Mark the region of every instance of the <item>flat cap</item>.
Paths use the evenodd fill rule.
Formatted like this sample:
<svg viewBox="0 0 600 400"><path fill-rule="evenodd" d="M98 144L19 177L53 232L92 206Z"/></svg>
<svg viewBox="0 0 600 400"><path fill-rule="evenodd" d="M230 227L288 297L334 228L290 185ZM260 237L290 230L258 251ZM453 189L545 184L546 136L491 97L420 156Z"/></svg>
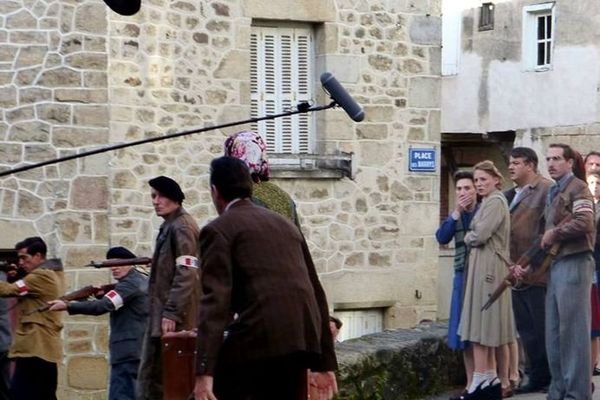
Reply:
<svg viewBox="0 0 600 400"><path fill-rule="evenodd" d="M107 260L108 259L129 259L136 258L135 254L134 254L126 248L121 246L117 246L109 249L106 255Z"/></svg>
<svg viewBox="0 0 600 400"><path fill-rule="evenodd" d="M103 0L108 5L110 9L117 13L121 15L129 16L133 15L139 11L141 6L141 0Z"/></svg>
<svg viewBox="0 0 600 400"><path fill-rule="evenodd" d="M159 192L164 196L172 200L181 204L185 198L185 196L177 182L171 178L164 176L159 176L154 178L149 181L149 185L153 188Z"/></svg>

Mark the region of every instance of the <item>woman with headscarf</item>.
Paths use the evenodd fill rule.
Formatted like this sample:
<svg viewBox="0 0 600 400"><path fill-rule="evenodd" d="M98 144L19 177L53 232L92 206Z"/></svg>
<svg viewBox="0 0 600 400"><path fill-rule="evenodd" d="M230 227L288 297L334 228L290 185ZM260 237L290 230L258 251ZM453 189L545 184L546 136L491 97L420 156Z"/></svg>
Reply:
<svg viewBox="0 0 600 400"><path fill-rule="evenodd" d="M252 131L242 131L231 135L226 140L224 146L224 155L240 159L248 165L254 183L252 201L256 204L271 210L287 218L291 221L300 229L300 226L295 204L289 195L281 188L269 181L270 170L267 155L265 142L260 135Z"/></svg>
<svg viewBox="0 0 600 400"><path fill-rule="evenodd" d="M474 170L475 187L482 200L481 204L471 223L470 230L464 237L464 241L470 248L465 294L459 329L461 340L469 341L473 344L474 372L470 387L464 399L480 399L495 400L503 397L501 384L497 376L495 348L515 341L514 319L510 292L505 292L488 310L482 311L483 305L501 282L507 271L504 260L508 259L509 249L510 217L507 202L501 191L503 177L491 161L486 160L475 165Z"/></svg>

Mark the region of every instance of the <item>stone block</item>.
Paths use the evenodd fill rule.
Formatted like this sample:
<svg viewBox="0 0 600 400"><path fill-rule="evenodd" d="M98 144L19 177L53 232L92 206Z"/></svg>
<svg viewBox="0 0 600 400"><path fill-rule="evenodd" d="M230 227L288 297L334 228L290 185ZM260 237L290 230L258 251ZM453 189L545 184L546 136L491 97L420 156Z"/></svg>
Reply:
<svg viewBox="0 0 600 400"><path fill-rule="evenodd" d="M5 108L12 108L17 106L17 89L13 86L7 86L9 87L4 87L0 89L0 107Z"/></svg>
<svg viewBox="0 0 600 400"><path fill-rule="evenodd" d="M107 24L108 20L106 16L108 8L103 3L97 2L83 4L78 6L75 12L75 30L78 31L96 34L106 34L108 28Z"/></svg>
<svg viewBox="0 0 600 400"><path fill-rule="evenodd" d="M16 13L6 16L5 28L12 30L29 30L37 28L37 20L27 9L23 9Z"/></svg>
<svg viewBox="0 0 600 400"><path fill-rule="evenodd" d="M245 17L281 20L290 20L312 22L321 22L334 21L336 18L336 6L334 0L304 0L300 2L293 0L281 0L276 2L267 0L249 0L244 2L244 8L243 13Z"/></svg>
<svg viewBox="0 0 600 400"><path fill-rule="evenodd" d="M441 82L440 78L434 77L416 77L410 79L409 84L408 106L418 108L439 108L441 101Z"/></svg>
<svg viewBox="0 0 600 400"><path fill-rule="evenodd" d="M107 90L103 89L90 90L86 89L55 89L54 94L54 99L59 102L91 103L106 103L108 100L108 95Z"/></svg>
<svg viewBox="0 0 600 400"><path fill-rule="evenodd" d="M349 55L326 55L318 58L318 70L327 71L335 71L335 78L344 85L349 84L355 84L360 81L361 71L361 59L357 57Z"/></svg>
<svg viewBox="0 0 600 400"><path fill-rule="evenodd" d="M14 109L5 111L5 116L6 122L11 123L15 123L20 121L31 120L35 120L35 111L33 106L25 106Z"/></svg>
<svg viewBox="0 0 600 400"><path fill-rule="evenodd" d="M35 229L34 222L22 219L18 220L11 219L0 219L0 231L5 232L10 232L10 234L0 235L0 247L7 249L13 249L16 241L27 237L38 236L39 232ZM6 196L6 190L3 195ZM4 213L4 206L3 211Z"/></svg>
<svg viewBox="0 0 600 400"><path fill-rule="evenodd" d="M241 51L234 50L227 52L221 60L218 67L214 73L214 78L230 78L233 76L249 76L250 69L250 64L249 59L250 55L249 51Z"/></svg>
<svg viewBox="0 0 600 400"><path fill-rule="evenodd" d="M65 64L73 68L79 69L92 70L105 71L107 67L108 62L108 58L106 54L96 53L78 53L65 57Z"/></svg>
<svg viewBox="0 0 600 400"><path fill-rule="evenodd" d="M9 128L9 140L20 142L48 142L49 136L50 126L46 123L39 121L25 121L16 123Z"/></svg>
<svg viewBox="0 0 600 400"><path fill-rule="evenodd" d="M24 190L20 190L17 195L17 208L19 216L26 218L36 218L40 216L44 211L44 204L43 200L39 197L30 192Z"/></svg>
<svg viewBox="0 0 600 400"><path fill-rule="evenodd" d="M23 145L18 143L12 143L0 142L0 159L5 163L15 164L21 162L23 155Z"/></svg>
<svg viewBox="0 0 600 400"><path fill-rule="evenodd" d="M108 206L108 195L109 195L107 178L105 177L79 176L73 182L71 190L70 203L74 209L89 210L105 210Z"/></svg>
<svg viewBox="0 0 600 400"><path fill-rule="evenodd" d="M380 105L375 106L369 105L364 105L365 117L365 122L374 122L378 123L387 122L393 122L395 119L395 114L396 110L394 106Z"/></svg>
<svg viewBox="0 0 600 400"><path fill-rule="evenodd" d="M0 86L5 86L11 83L15 74L14 73L13 71L0 71Z"/></svg>
<svg viewBox="0 0 600 400"><path fill-rule="evenodd" d="M42 32L29 29L27 30L23 30L9 31L9 42L14 44L35 45L43 45L47 44L48 37L46 32Z"/></svg>
<svg viewBox="0 0 600 400"><path fill-rule="evenodd" d="M105 357L91 356L76 356L74 357L70 357L67 362L67 379L68 385L76 389L93 390L101 390L106 388L108 377L108 363Z"/></svg>
<svg viewBox="0 0 600 400"><path fill-rule="evenodd" d="M108 129L77 128L73 127L54 127L53 131L52 140L53 145L60 147L80 147L98 144L106 144L108 141Z"/></svg>
<svg viewBox="0 0 600 400"><path fill-rule="evenodd" d="M47 103L45 104L39 104L35 106L38 118L43 121L48 122L54 124L68 124L71 120L71 107L68 105Z"/></svg>
<svg viewBox="0 0 600 400"><path fill-rule="evenodd" d="M387 124L372 124L362 123L358 124L356 128L357 138L361 139L380 140L388 138L388 132L389 128Z"/></svg>
<svg viewBox="0 0 600 400"><path fill-rule="evenodd" d="M81 268L90 263L91 260L104 260L108 246L88 245L83 246L71 245L63 245L61 248L63 261L66 268ZM108 270L103 273L109 274Z"/></svg>
<svg viewBox="0 0 600 400"><path fill-rule="evenodd" d="M81 86L82 80L81 73L72 69L64 67L61 67L43 72L39 79L36 81L37 85L51 87L72 87Z"/></svg>
<svg viewBox="0 0 600 400"><path fill-rule="evenodd" d="M3 0L0 4L0 15L7 15L12 13L22 8L22 4L21 1L9 0Z"/></svg>
<svg viewBox="0 0 600 400"><path fill-rule="evenodd" d="M90 127L108 127L109 123L108 105L77 105L73 107L73 121L77 126Z"/></svg>
<svg viewBox="0 0 600 400"><path fill-rule="evenodd" d="M26 104L38 103L45 102L51 99L52 95L51 90L42 88L32 87L34 88L24 88L19 90L19 102L21 105Z"/></svg>
<svg viewBox="0 0 600 400"><path fill-rule="evenodd" d="M86 213L68 212L59 212L56 217L57 230L61 243L90 243L92 239L92 230L93 228L90 215Z"/></svg>
<svg viewBox="0 0 600 400"><path fill-rule="evenodd" d="M56 152L54 148L48 144L29 144L25 146L24 161L29 162L39 162L52 159L56 157Z"/></svg>
<svg viewBox="0 0 600 400"><path fill-rule="evenodd" d="M410 21L409 34L411 40L414 44L427 45L441 45L441 18L432 16L413 16Z"/></svg>
<svg viewBox="0 0 600 400"><path fill-rule="evenodd" d="M35 66L43 64L45 57L49 50L47 46L28 46L21 48L15 64L15 68L23 68Z"/></svg>

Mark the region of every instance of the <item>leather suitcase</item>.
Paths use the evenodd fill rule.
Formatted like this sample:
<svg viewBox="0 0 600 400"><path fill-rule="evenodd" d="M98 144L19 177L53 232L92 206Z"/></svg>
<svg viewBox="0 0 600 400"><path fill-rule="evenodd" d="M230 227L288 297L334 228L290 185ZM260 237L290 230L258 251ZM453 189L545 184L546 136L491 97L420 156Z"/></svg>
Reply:
<svg viewBox="0 0 600 400"><path fill-rule="evenodd" d="M189 334L182 335L174 335L161 338L163 366L163 400L194 400L193 391L195 382L196 342L196 337Z"/></svg>

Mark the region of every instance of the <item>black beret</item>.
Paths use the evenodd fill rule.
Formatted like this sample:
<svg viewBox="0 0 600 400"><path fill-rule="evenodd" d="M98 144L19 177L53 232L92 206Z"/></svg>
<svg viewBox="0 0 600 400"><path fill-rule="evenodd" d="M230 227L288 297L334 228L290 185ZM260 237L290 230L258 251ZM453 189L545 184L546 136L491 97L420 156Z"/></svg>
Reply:
<svg viewBox="0 0 600 400"><path fill-rule="evenodd" d="M109 249L106 255L107 260L108 259L129 259L136 258L135 254L134 254L130 251L124 247L120 246L116 246L118 247L113 247Z"/></svg>
<svg viewBox="0 0 600 400"><path fill-rule="evenodd" d="M159 176L154 178L149 181L149 185L153 188L159 192L164 196L178 203L182 203L185 197L178 183L172 179L168 177L164 176Z"/></svg>
<svg viewBox="0 0 600 400"><path fill-rule="evenodd" d="M141 0L104 0L105 3L115 12L121 15L129 16L133 15L139 11L141 6Z"/></svg>

